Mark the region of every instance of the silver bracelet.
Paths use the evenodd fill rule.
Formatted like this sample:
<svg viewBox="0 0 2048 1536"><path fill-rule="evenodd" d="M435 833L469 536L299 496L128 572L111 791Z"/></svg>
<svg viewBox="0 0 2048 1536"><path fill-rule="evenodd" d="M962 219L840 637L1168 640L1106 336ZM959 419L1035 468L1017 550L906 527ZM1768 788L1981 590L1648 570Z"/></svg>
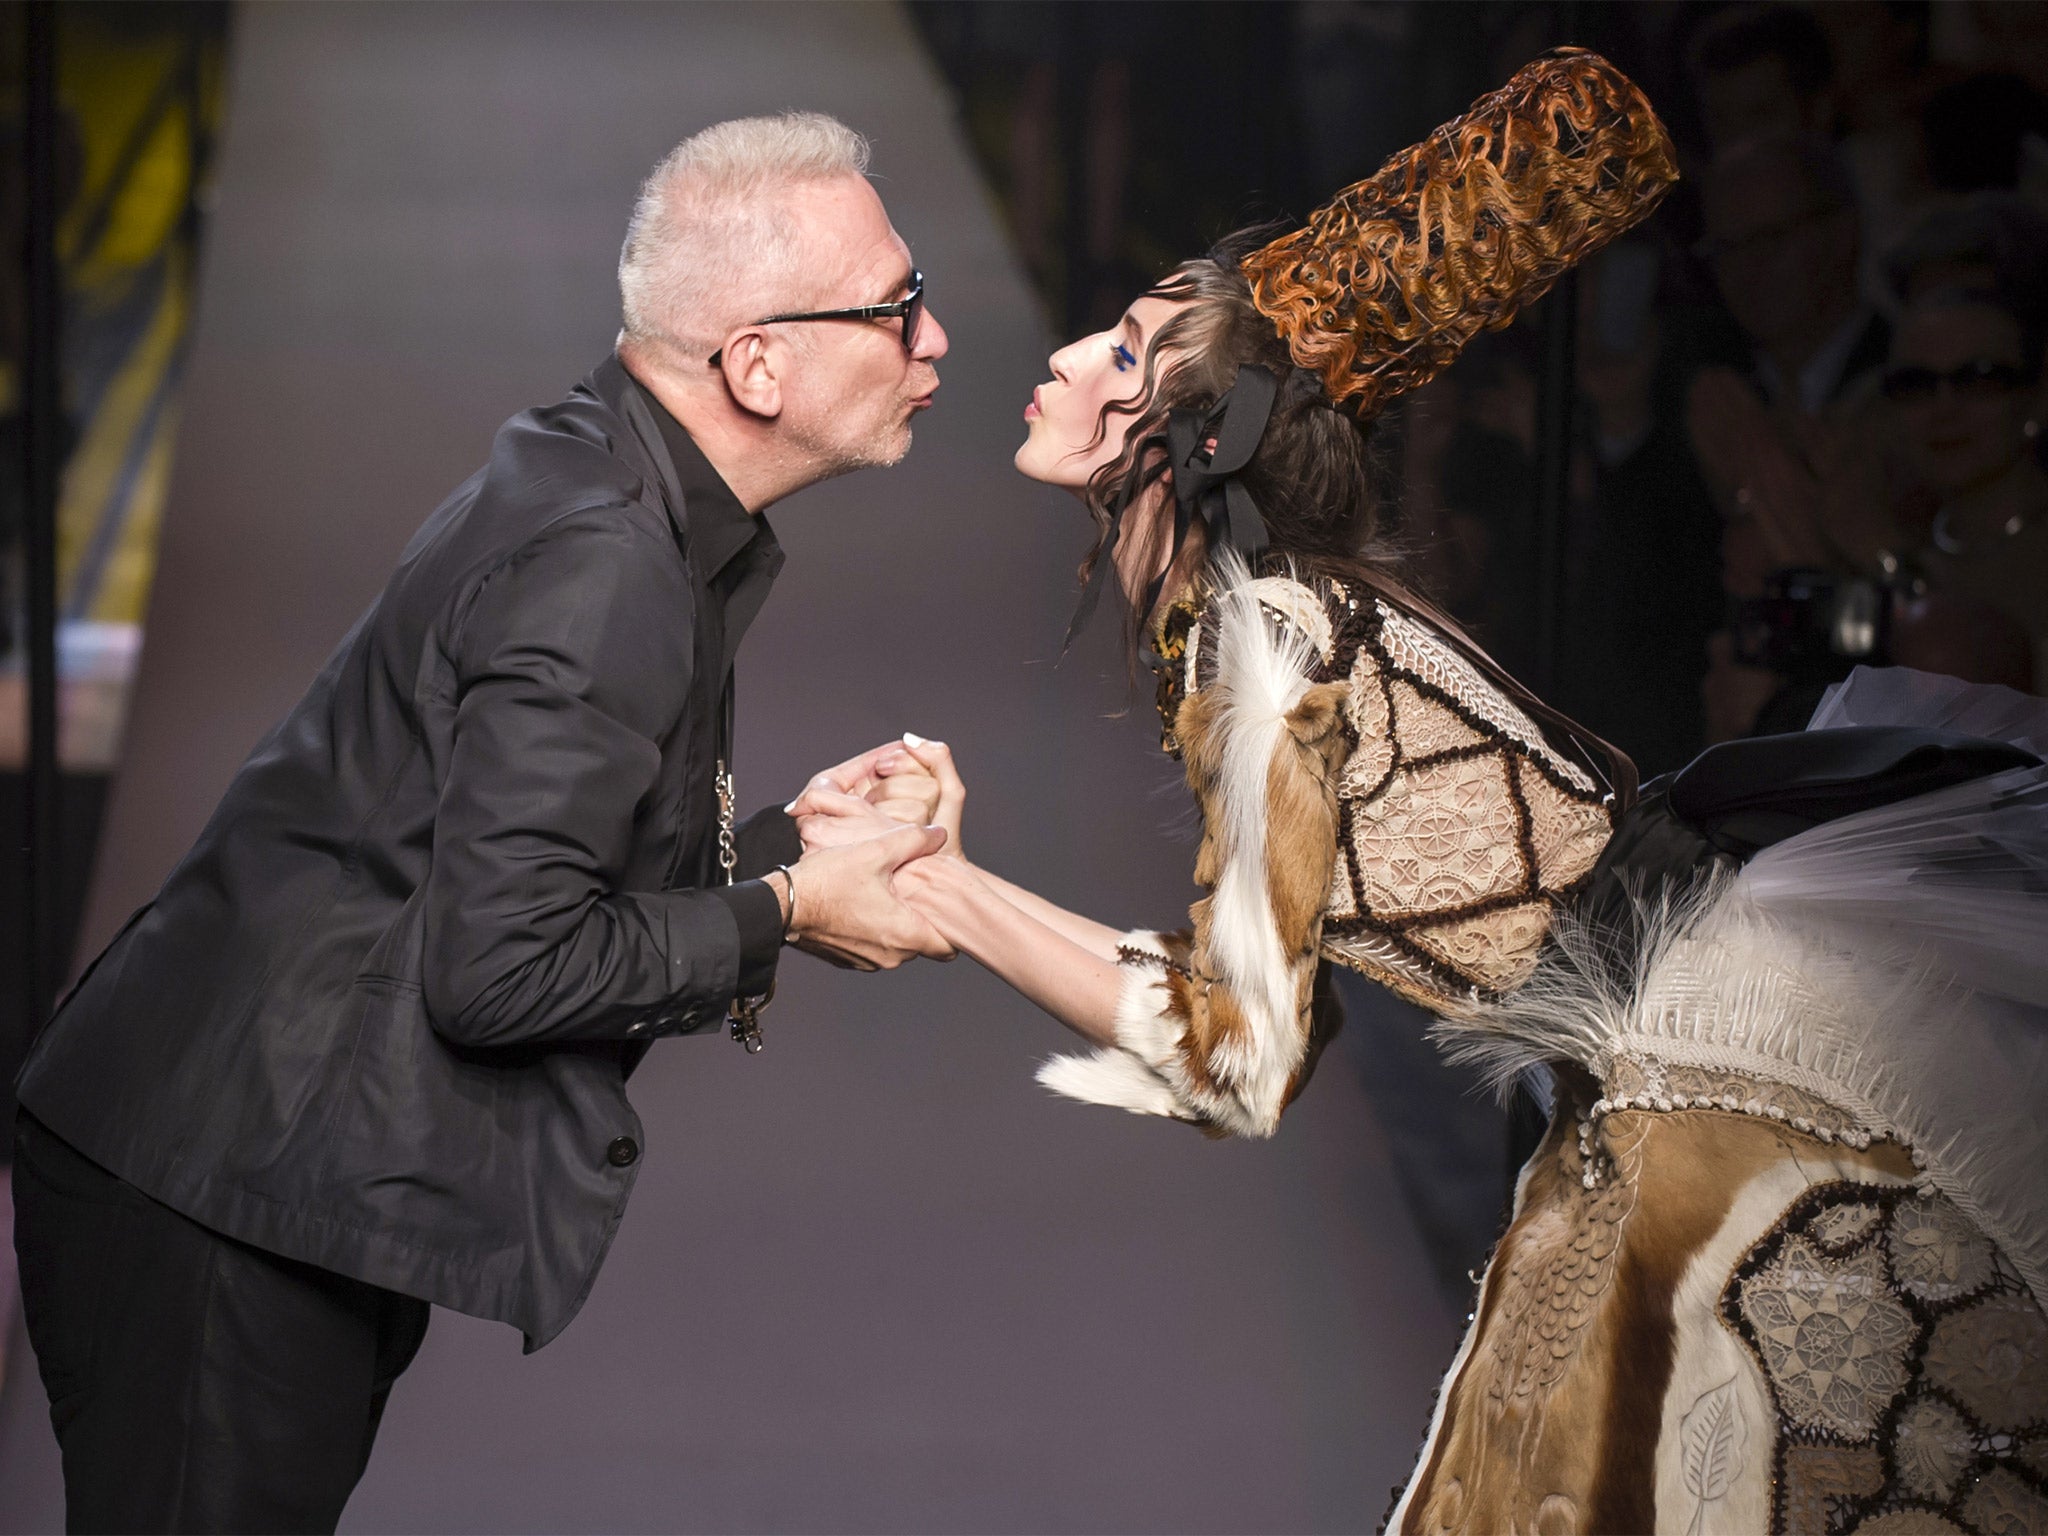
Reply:
<svg viewBox="0 0 2048 1536"><path fill-rule="evenodd" d="M797 894L793 871L787 864L779 864L774 867L785 876L788 894L789 909L783 932L783 941L788 942L795 925L797 913Z"/></svg>

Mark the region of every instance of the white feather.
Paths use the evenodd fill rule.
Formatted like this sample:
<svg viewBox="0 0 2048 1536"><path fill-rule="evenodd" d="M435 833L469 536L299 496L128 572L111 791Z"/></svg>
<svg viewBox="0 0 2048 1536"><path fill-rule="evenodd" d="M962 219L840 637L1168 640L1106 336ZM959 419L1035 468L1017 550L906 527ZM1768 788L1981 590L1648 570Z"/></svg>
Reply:
<svg viewBox="0 0 2048 1536"><path fill-rule="evenodd" d="M1603 1080L1621 1055L1747 1074L1810 1092L1913 1147L1931 1181L2005 1252L2037 1299L2048 1307L2048 1119L2044 1119L2041 1020L2004 998L1960 986L1924 945L1828 921L1810 910L1761 904L1740 875L1724 874L1675 899L1638 904L1639 943L1625 954L1569 912L1552 929L1557 943L1523 988L1494 1003L1473 1004L1439 1021L1432 1032L1453 1059L1477 1066L1498 1087L1542 1060L1571 1060Z"/></svg>

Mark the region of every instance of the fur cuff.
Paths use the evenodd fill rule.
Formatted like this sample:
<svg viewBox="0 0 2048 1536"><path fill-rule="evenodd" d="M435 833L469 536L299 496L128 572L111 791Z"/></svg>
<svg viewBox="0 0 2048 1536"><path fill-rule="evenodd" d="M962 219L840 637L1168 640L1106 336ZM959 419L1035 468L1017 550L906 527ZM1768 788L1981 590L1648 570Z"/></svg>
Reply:
<svg viewBox="0 0 2048 1536"><path fill-rule="evenodd" d="M1163 1070L1175 1059L1185 1019L1176 1022L1177 1010L1167 981L1172 960L1166 936L1149 930L1135 930L1122 936L1118 948L1127 956L1115 1024L1120 1048L1101 1048L1084 1055L1059 1055L1042 1064L1035 1077L1042 1085L1070 1098L1146 1114L1199 1122L1206 1119L1181 1097Z"/></svg>

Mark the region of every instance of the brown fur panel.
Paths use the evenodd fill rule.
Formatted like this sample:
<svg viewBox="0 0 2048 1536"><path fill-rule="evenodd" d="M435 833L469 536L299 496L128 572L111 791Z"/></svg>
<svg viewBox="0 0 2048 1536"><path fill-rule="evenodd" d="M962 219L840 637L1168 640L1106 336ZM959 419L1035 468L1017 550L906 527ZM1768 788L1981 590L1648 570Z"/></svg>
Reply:
<svg viewBox="0 0 2048 1536"><path fill-rule="evenodd" d="M1204 690L1183 701L1175 721L1175 732L1182 754L1187 782L1202 812L1203 832L1195 872L1196 882L1205 888L1214 888L1222 855L1217 837L1223 732L1217 728L1217 717L1223 707L1215 696Z"/></svg>
<svg viewBox="0 0 2048 1536"><path fill-rule="evenodd" d="M1193 1015L1182 1038L1181 1051L1190 1086L1207 1093L1228 1092L1214 1077L1210 1065L1216 1051L1225 1041L1245 1038L1249 1026L1231 990L1198 973L1192 987Z"/></svg>
<svg viewBox="0 0 2048 1536"><path fill-rule="evenodd" d="M1337 813L1334 779L1348 752L1343 713L1346 685L1334 683L1311 688L1290 713L1268 770L1265 881L1281 950L1297 974L1298 1014L1306 1031L1323 912L1336 855ZM1231 989L1217 983L1213 966L1206 964L1214 901L1205 896L1190 909L1194 924L1192 1009L1181 1052L1190 1086L1201 1092L1227 1093L1231 1088L1217 1081L1210 1066L1220 1045L1245 1040L1251 1027ZM1218 696L1199 692L1184 702L1175 724L1188 779L1203 813L1204 831L1195 872L1198 884L1214 889L1230 851L1220 833L1225 824L1220 805L1223 743ZM1286 1091L1290 1102L1307 1080L1313 1063L1306 1059Z"/></svg>
<svg viewBox="0 0 2048 1536"><path fill-rule="evenodd" d="M1348 688L1339 682L1312 687L1288 717L1289 736L1281 742L1268 771L1267 878L1269 897L1283 951L1293 958L1311 958L1317 948L1337 850L1338 806L1333 782L1348 753L1341 712Z"/></svg>

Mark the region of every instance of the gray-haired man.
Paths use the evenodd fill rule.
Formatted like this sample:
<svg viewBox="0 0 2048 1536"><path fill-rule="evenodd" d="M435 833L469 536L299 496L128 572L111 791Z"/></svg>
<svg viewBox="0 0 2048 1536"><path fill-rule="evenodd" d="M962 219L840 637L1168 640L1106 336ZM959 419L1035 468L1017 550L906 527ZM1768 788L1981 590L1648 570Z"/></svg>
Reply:
<svg viewBox="0 0 2048 1536"><path fill-rule="evenodd" d="M514 1324L536 1349L565 1327L588 1292L633 1186L643 1138L624 1080L658 1036L725 1029L751 1043L784 937L862 967L946 953L944 941L889 892L890 871L944 840L921 824L807 856L780 811L733 825L729 768L732 656L783 560L762 509L823 477L902 458L947 346L906 250L865 178L866 144L832 119L798 114L717 125L682 144L645 183L619 265L624 326L614 355L560 403L509 420L485 465L420 528L385 590L290 714L250 756L191 852L96 962L42 1034L21 1077L15 1182L23 1295L59 1438L74 1529L331 1530L365 1463L387 1392L422 1340L430 1302Z"/></svg>

